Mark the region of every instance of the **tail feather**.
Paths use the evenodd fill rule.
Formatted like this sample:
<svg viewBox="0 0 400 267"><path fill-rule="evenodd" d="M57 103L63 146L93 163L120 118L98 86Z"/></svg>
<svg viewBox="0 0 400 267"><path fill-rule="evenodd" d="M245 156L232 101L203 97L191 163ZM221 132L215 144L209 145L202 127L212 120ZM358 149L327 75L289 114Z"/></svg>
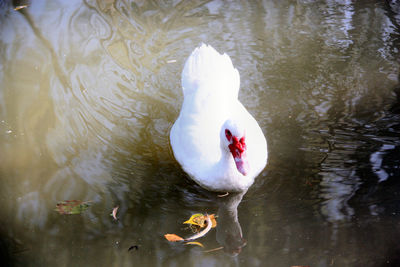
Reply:
<svg viewBox="0 0 400 267"><path fill-rule="evenodd" d="M223 90L223 92L217 92L219 93L228 94L237 98L240 84L240 79L239 72L234 68L230 57L226 54L220 54L212 47L203 43L202 45L194 50L186 61L182 74L182 84L184 96L194 90Z"/></svg>

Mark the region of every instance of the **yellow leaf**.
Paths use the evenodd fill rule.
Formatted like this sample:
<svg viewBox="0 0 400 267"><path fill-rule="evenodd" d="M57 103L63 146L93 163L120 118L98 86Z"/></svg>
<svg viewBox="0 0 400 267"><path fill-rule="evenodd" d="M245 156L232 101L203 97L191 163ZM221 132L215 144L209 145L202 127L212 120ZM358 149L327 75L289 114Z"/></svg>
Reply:
<svg viewBox="0 0 400 267"><path fill-rule="evenodd" d="M175 234L165 234L164 236L168 241L173 242L183 241L184 239L181 237Z"/></svg>
<svg viewBox="0 0 400 267"><path fill-rule="evenodd" d="M206 234L211 230L212 226L212 224L210 216L207 215L203 217L207 220L207 225L204 230L190 237L185 239L185 241L189 241L197 239L204 236Z"/></svg>
<svg viewBox="0 0 400 267"><path fill-rule="evenodd" d="M184 224L186 224L197 225L201 227L204 227L205 225L205 218L203 214L199 213L198 214L194 214L190 217L191 218L183 223Z"/></svg>
<svg viewBox="0 0 400 267"><path fill-rule="evenodd" d="M214 228L218 225L217 224L214 213L210 215L206 215L199 213L191 216L189 220L185 221L184 224L188 224L200 226L202 228L206 226L205 223L207 221L207 217L210 217L212 224L212 228Z"/></svg>
<svg viewBox="0 0 400 267"><path fill-rule="evenodd" d="M190 244L191 245L196 245L201 247L204 248L203 244L202 244L199 242L188 242L184 244L188 245Z"/></svg>

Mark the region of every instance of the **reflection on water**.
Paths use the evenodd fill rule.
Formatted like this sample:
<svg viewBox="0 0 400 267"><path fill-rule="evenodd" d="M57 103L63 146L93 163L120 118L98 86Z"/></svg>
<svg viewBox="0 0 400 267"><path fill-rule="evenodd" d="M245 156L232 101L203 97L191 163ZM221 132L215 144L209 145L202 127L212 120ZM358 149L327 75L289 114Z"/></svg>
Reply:
<svg viewBox="0 0 400 267"><path fill-rule="evenodd" d="M280 266L302 265L319 266L375 266L399 264L399 147L400 116L399 107L399 45L400 5L395 1L268 1L227 3L223 1L57 1L37 0L27 8L15 11L10 2L0 0L0 198L3 204L0 214L0 252L11 264L39 266L130 266L134 263L143 265ZM241 100L260 124L268 139L270 162L248 193L219 199L208 194L188 180L174 159L169 147L168 134L181 106L180 74L184 61L193 49L202 41L230 55L241 74ZM162 238L179 221L197 212L219 213L219 226L201 240L207 249L223 246L224 250L204 254L200 248L170 244ZM60 216L54 210L57 201L70 199L92 201L91 207L80 216ZM109 214L115 205L120 205L118 222L113 221ZM127 252L131 245L138 245L139 250Z"/></svg>
<svg viewBox="0 0 400 267"><path fill-rule="evenodd" d="M234 255L238 255L246 244L246 242L243 236L241 227L239 222L237 209L243 197L244 193L238 194L232 194L224 198L218 200L219 207L217 215L219 226L217 229L216 238L223 248L224 246L224 251L230 254Z"/></svg>

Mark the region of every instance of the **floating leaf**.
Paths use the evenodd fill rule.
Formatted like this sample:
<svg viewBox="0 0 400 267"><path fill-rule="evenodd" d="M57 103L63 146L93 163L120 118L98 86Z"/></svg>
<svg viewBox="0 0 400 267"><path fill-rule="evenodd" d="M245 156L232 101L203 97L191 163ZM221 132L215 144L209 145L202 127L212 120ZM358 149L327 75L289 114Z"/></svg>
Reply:
<svg viewBox="0 0 400 267"><path fill-rule="evenodd" d="M204 248L203 244L199 243L201 242L192 241L190 242L185 243L185 245L196 245L201 247Z"/></svg>
<svg viewBox="0 0 400 267"><path fill-rule="evenodd" d="M191 242L194 240L202 237L208 233L211 229L211 228L216 227L217 223L214 214L210 215L206 215L199 213L192 215L189 220L185 221L184 224L190 224L190 227L195 229L197 233L185 239L181 237L174 234L168 234L164 235L167 240L171 242L173 242L184 241L186 245L187 244L196 245L203 247L202 243L196 242ZM205 228L202 230L200 229Z"/></svg>
<svg viewBox="0 0 400 267"><path fill-rule="evenodd" d="M193 214L190 218L190 219L184 222L183 223L183 224L187 224L196 225L202 227L206 226L205 225L205 218L203 214L199 213L195 214Z"/></svg>
<svg viewBox="0 0 400 267"><path fill-rule="evenodd" d="M191 216L189 220L185 221L184 224L188 224L200 226L202 228L206 226L205 223L207 220L207 218L205 217L209 216L211 220L212 224L212 228L215 228L217 224L214 213L210 215L206 215L199 213Z"/></svg>
<svg viewBox="0 0 400 267"><path fill-rule="evenodd" d="M113 208L112 213L110 215L115 219L113 220L118 220L118 218L116 216L119 206L115 206L117 207Z"/></svg>
<svg viewBox="0 0 400 267"><path fill-rule="evenodd" d="M68 200L66 201L58 202L55 210L56 211L60 214L69 214L67 215L75 214L79 214L86 210L89 206L88 201L86 202L79 200Z"/></svg>
<svg viewBox="0 0 400 267"><path fill-rule="evenodd" d="M181 237L175 234L165 234L164 236L167 240L171 242L176 242L183 241L185 240Z"/></svg>
<svg viewBox="0 0 400 267"><path fill-rule="evenodd" d="M203 217L206 219L207 223L207 225L205 229L198 233L190 237L185 239L185 241L189 241L197 239L204 236L206 234L211 230L212 226L212 222L210 216L206 215Z"/></svg>

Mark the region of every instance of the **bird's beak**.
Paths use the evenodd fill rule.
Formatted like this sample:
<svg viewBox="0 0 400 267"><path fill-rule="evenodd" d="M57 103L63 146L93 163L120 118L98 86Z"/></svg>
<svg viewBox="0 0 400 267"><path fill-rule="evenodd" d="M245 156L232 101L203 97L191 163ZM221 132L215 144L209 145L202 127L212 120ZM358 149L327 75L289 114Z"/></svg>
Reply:
<svg viewBox="0 0 400 267"><path fill-rule="evenodd" d="M249 165L245 153L242 153L240 157L234 157L234 160L237 168L240 173L245 176L249 173Z"/></svg>

